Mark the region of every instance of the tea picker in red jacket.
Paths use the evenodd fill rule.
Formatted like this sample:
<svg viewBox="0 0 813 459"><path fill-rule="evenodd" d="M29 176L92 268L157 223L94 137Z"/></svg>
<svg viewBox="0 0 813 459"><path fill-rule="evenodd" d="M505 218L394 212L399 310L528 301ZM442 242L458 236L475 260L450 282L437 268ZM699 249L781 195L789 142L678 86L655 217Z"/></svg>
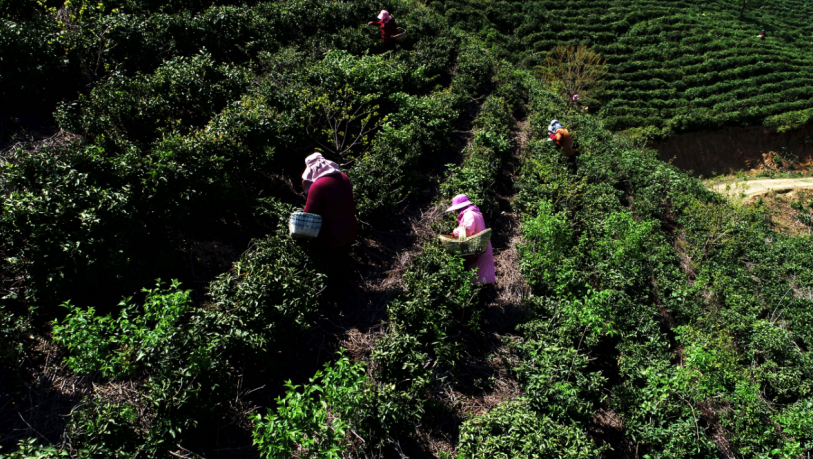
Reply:
<svg viewBox="0 0 813 459"><path fill-rule="evenodd" d="M378 16L379 21L372 21L368 22L368 25L379 25L381 28L381 35L384 45L387 50L395 50L395 42L392 37L392 36L396 34L397 26L394 18L386 10L382 10Z"/></svg>
<svg viewBox="0 0 813 459"><path fill-rule="evenodd" d="M303 191L308 195L304 212L321 215L322 219L322 226L315 241L315 247L325 265L325 273L328 277L325 297L330 302L338 302L340 307L347 301L351 269L350 247L356 240L357 226L356 209L353 196L352 186L347 176L339 170L339 166L334 162L326 160L320 153L313 153L305 159L306 168L302 176Z"/></svg>

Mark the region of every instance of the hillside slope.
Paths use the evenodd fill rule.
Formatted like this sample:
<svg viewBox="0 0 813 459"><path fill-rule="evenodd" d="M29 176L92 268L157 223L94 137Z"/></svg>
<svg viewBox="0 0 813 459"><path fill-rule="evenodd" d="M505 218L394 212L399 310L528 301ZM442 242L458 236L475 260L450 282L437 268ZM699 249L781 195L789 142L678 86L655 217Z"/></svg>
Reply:
<svg viewBox="0 0 813 459"><path fill-rule="evenodd" d="M612 130L631 129L648 138L662 138L676 132L714 129L722 126L761 124L773 116L810 109L813 103L813 29L807 20L813 13L813 3L802 0L790 0L768 4L760 2L629 0L496 2L454 0L434 3L455 26L480 34L499 56L530 67L541 64L550 49L563 41L590 44L607 58L610 74L605 90L595 95L595 100L584 101L592 111L600 110ZM768 120L772 128L782 127L789 120ZM768 37L761 41L756 36L764 28ZM795 117L811 118L806 111Z"/></svg>
<svg viewBox="0 0 813 459"><path fill-rule="evenodd" d="M372 21L381 5L372 1L294 0L234 2L229 0L0 0L0 49L4 146L0 173L0 453L10 458L445 458L805 458L813 451L813 215L806 193L787 203L800 231L779 232L765 209L733 204L646 147L646 139L707 126L763 122L783 130L806 122L809 95L810 27L798 14L810 12L810 2L787 0L781 7L694 1L521 2L404 0L388 7L409 36L387 52ZM289 237L286 218L304 203L301 176L304 158L316 149L337 162L351 180L360 224L348 268L348 301L327 300L324 258L317 246ZM550 47L569 40L587 42L611 59L612 80L588 113L569 106L537 69ZM462 258L444 251L433 235L453 229L456 216L441 212L457 193L466 193L480 206L491 229L499 277L495 286L476 285ZM548 138L547 125L555 117L571 131L577 157L565 158ZM28 116L50 120L53 134L42 140L26 129ZM761 26L769 30L766 42L752 37Z"/></svg>

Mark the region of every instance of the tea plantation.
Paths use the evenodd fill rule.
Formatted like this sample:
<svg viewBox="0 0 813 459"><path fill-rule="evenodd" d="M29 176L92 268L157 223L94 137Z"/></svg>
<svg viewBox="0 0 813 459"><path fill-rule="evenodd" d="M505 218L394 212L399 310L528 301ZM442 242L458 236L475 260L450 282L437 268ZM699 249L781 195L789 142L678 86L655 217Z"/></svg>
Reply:
<svg viewBox="0 0 813 459"><path fill-rule="evenodd" d="M579 1L562 3L551 1L512 2L482 2L461 0L445 2L439 8L449 20L461 28L479 33L500 57L528 66L541 65L547 51L563 41L589 44L606 57L611 72L603 91L587 104L605 116L607 128L617 131L631 129L648 138L662 138L680 132L717 129L722 126L763 124L775 128L789 124L798 125L798 117L809 119L813 103L811 80L813 28L809 19L813 13L813 3L801 0L771 3L742 1ZM765 29L767 38L761 40L756 36Z"/></svg>
<svg viewBox="0 0 813 459"><path fill-rule="evenodd" d="M204 0L0 0L0 200L0 457L15 458L420 458L808 458L813 451L813 251L810 236L780 233L761 207L731 202L645 148L646 142L682 132L751 124L786 133L813 120L813 2L603 0L569 2L460 0L395 2L303 0L252 1ZM336 307L324 299L325 265L312 244L288 236L287 217L305 203L299 182L304 158L316 149L339 163L352 182L360 227L352 253L350 304ZM477 203L494 233L497 285L477 285L461 258L446 253L433 236L456 225L442 210L461 192ZM576 105L546 78L549 52L562 43L586 45L607 60L606 77ZM386 51L371 20L386 7L408 35L393 51ZM577 156L568 159L548 138L547 125L556 118L571 132ZM813 230L813 202L792 201L790 217Z"/></svg>

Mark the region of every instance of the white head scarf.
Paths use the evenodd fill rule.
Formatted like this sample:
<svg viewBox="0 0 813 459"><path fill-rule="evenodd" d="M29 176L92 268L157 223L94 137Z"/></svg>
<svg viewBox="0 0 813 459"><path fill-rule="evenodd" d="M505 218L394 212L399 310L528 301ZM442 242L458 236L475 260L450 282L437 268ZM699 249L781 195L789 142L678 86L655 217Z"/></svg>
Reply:
<svg viewBox="0 0 813 459"><path fill-rule="evenodd" d="M311 185L319 178L335 173L340 173L339 165L334 162L326 160L320 153L316 152L308 156L305 160L306 168L301 178L305 181L304 186L304 192L307 194Z"/></svg>
<svg viewBox="0 0 813 459"><path fill-rule="evenodd" d="M552 120L549 126L548 130L550 134L554 134L558 129L564 129L564 128L561 123L557 120Z"/></svg>

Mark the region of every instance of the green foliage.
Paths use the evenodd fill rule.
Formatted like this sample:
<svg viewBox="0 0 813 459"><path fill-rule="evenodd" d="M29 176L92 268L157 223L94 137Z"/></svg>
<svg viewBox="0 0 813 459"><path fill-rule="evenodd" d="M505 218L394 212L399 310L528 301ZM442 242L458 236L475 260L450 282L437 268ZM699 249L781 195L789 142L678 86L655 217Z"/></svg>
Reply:
<svg viewBox="0 0 813 459"><path fill-rule="evenodd" d="M543 200L539 204L539 208L535 216L524 223L523 231L527 241L517 246L522 262L519 268L531 286L540 287L545 284L549 288L564 285L560 276L573 277L572 268L568 268L567 264L573 264L575 260L568 256L568 252L572 245L573 232L563 212L552 214L552 206L550 202Z"/></svg>
<svg viewBox="0 0 813 459"><path fill-rule="evenodd" d="M813 449L813 402L809 399L788 407L778 414L774 415L774 420L781 425L784 433L795 438L798 443L797 446L802 451Z"/></svg>
<svg viewBox="0 0 813 459"><path fill-rule="evenodd" d="M805 126L813 122L813 109L808 109L806 110L795 111L767 117L764 121L764 126L769 129L775 129L777 132L782 133L788 132Z"/></svg>
<svg viewBox="0 0 813 459"><path fill-rule="evenodd" d="M23 317L16 315L9 311L4 307L0 306L0 363L13 367L24 355L24 351L25 335L31 336L30 323Z"/></svg>
<svg viewBox="0 0 813 459"><path fill-rule="evenodd" d="M53 299L53 295L79 279L63 279L89 268L103 254L107 255L106 267L123 267L127 258L105 243L105 234L125 233L125 228L131 234L139 229L128 212L129 187L117 180L126 165L119 162L118 168L104 157L102 151L92 148L77 148L73 153L51 153L47 150L22 157L18 164L8 163L3 167L7 183L12 192L3 196L3 236L11 256L11 269L18 270L29 276L29 294L45 302Z"/></svg>
<svg viewBox="0 0 813 459"><path fill-rule="evenodd" d="M588 45L608 60L606 88L595 92L588 102L590 112L606 115L607 126L614 131L631 130L650 138L664 138L675 132L712 129L727 125L744 125L761 123L774 116L811 108L810 70L810 25L800 19L813 11L808 3L796 0L784 1L770 7L752 2L745 14L726 0L713 0L709 2L656 2L646 3L612 0L569 4L567 14L561 14L559 6L551 0L495 3L483 0L456 0L433 3L434 7L452 24L478 37L496 59L505 59L524 68L532 68L543 64L548 53L557 46ZM755 37L761 27L768 29L768 39L760 40ZM783 126L797 124L786 117Z"/></svg>
<svg viewBox="0 0 813 459"><path fill-rule="evenodd" d="M190 311L191 305L190 291L181 291L179 282L173 281L169 289L162 289L160 283L153 290L143 289L146 297L141 308L131 303L133 298L125 298L119 305L120 309L118 317L106 316L97 316L94 308L80 309L67 303L63 305L71 311L61 322L55 322L53 330L55 341L73 355L65 361L71 369L79 373L99 372L106 377L119 377L131 374L139 364L146 367L161 366L161 360L168 355L170 343L178 330L179 322ZM193 355L191 362L197 360Z"/></svg>
<svg viewBox="0 0 813 459"><path fill-rule="evenodd" d="M228 205L240 186L233 175L224 173L228 163L211 150L191 150L169 142L147 153L132 147L120 155L113 155L99 147L74 145L61 150L43 149L37 152L18 152L15 161L4 164L6 192L3 197L2 237L7 248L7 269L26 278L25 296L45 306L56 305L70 298L82 302L94 293L119 289L131 292L158 273L182 261L165 252L175 242L164 230L168 227L187 227L190 217Z"/></svg>
<svg viewBox="0 0 813 459"><path fill-rule="evenodd" d="M592 414L604 376L590 372L586 356L592 355L619 371L608 398L612 410L621 416L628 435L646 457L715 457L717 448L703 420L717 419L735 453L755 457L795 457L805 451L806 431L795 410L788 410L780 431L772 406L804 407L809 398L807 333L801 323L810 323L809 305L807 269L810 250L802 238L783 237L772 231L757 210L725 204L694 181L661 162L628 139L608 137L601 124L580 115L560 117L572 131L579 156L574 167L563 162L560 153L546 143L532 140L519 178L517 206L523 213L523 243L519 248L521 266L532 288L534 316L518 329L524 338L512 347L518 357L515 369L534 411L574 424ZM548 94L531 87L531 125L541 138L547 121L555 116L557 103Z"/></svg>
<svg viewBox="0 0 813 459"><path fill-rule="evenodd" d="M129 77L116 73L94 88L88 96L82 96L73 105L64 105L58 110L57 117L64 129L83 134L96 143L110 148L123 140L140 144L148 144L173 131L183 133L187 130L205 123L228 103L237 99L246 89L252 75L246 70L231 65L217 65L209 54L201 54L190 58L181 57L166 62L152 74Z"/></svg>
<svg viewBox="0 0 813 459"><path fill-rule="evenodd" d="M459 114L459 98L448 91L440 91L422 97L399 93L391 94L390 99L396 108L384 124L373 142L371 150L357 159L349 174L354 187L354 196L359 214L362 219L393 210L396 203L415 195L427 181L420 173L421 164L433 153L446 147L448 140L447 134Z"/></svg>
<svg viewBox="0 0 813 459"><path fill-rule="evenodd" d="M29 111L51 109L53 104L63 97L68 97L75 88L70 60L65 56L60 45L60 35L62 31L57 21L39 12L41 8L34 0L6 1L0 3L0 80L0 101L6 113L9 108L26 104Z"/></svg>
<svg viewBox="0 0 813 459"><path fill-rule="evenodd" d="M427 378L426 367L435 364L445 366L453 366L457 358L456 344L448 339L451 330L465 324L475 327L479 326L480 313L474 300L476 290L472 282L472 273L465 269L463 259L449 254L437 244L427 246L405 274L406 291L388 304L388 314L391 332L381 338L373 351L372 358L378 365L379 376L383 381L396 383L399 387L416 378L423 379Z"/></svg>
<svg viewBox="0 0 813 459"><path fill-rule="evenodd" d="M123 458L128 456L127 446L133 448L153 450L154 445L139 444L142 440L139 436L138 420L139 414L137 408L125 402L121 403L111 403L104 400L100 397L85 399L87 406L82 409L73 412L70 421L70 432L73 438L85 445L88 449L83 453L88 457L101 457ZM148 440L151 444L153 439L147 435Z"/></svg>
<svg viewBox="0 0 813 459"><path fill-rule="evenodd" d="M292 336L306 327L309 314L317 309L319 292L324 288L324 275L317 272L316 267L304 249L287 235L287 222L284 218L294 210L291 206L274 204L271 210L280 220L275 232L266 238L254 241L252 249L243 255L233 266L231 271L222 274L209 285L209 293L213 307L205 311L207 326L213 328L209 332L233 351L248 352L252 355L264 356L281 337Z"/></svg>
<svg viewBox="0 0 813 459"><path fill-rule="evenodd" d="M607 447L597 447L580 428L558 423L547 416L541 416L531 409L529 401L523 397L503 404L484 415L473 418L465 422L461 429L459 448L459 457L464 458L588 458L599 457Z"/></svg>
<svg viewBox="0 0 813 459"><path fill-rule="evenodd" d="M113 403L101 397L86 400L82 408L74 411L68 426L75 444L88 449L94 457L130 456L139 451L149 454L157 454L175 446L177 438L194 428L201 419L206 419L223 396L232 390L231 363L266 356L273 347L304 326L308 314L315 309L322 276L311 269L308 255L290 239L281 222L278 230L267 238L256 242L253 250L245 254L232 270L211 284L212 305L193 307L189 291L180 291L176 282L168 289L145 290L146 297L142 306L134 306L129 298L122 302L118 317L97 316L92 308L84 310L76 308L60 323L54 326L54 337L69 350L68 365L78 372L98 371L109 377L140 376L145 406L134 406L129 402ZM290 213L290 206L273 205L269 212L277 216ZM150 421L147 427L143 425L145 415Z"/></svg>
<svg viewBox="0 0 813 459"><path fill-rule="evenodd" d="M459 56L456 68L457 72L457 78L452 82L452 89L459 93L477 95L481 94L493 71L495 63L489 53L482 47L472 45L462 50Z"/></svg>
<svg viewBox="0 0 813 459"><path fill-rule="evenodd" d="M576 421L582 425L588 421L601 400L600 392L607 379L597 372L590 373L587 367L589 356L581 352L579 347L574 348L570 336L550 322L540 321L531 321L521 326L520 331L529 339L512 345L512 351L518 359L512 369L526 391L526 397L537 413L549 417L555 421L564 423ZM568 324L555 324L564 329Z"/></svg>
<svg viewBox="0 0 813 459"><path fill-rule="evenodd" d="M513 145L510 135L510 107L502 97L490 96L484 102L476 119L471 145L464 150L465 160L460 166L447 165L447 180L441 184L441 196L447 200L458 194L466 194L486 215L495 209L493 186L503 165L510 155Z"/></svg>
<svg viewBox="0 0 813 459"><path fill-rule="evenodd" d="M599 406L620 418L626 436L641 457L715 457L721 434L735 456L801 458L812 449L811 407L813 252L808 239L776 234L759 211L730 205L641 145L674 132L757 123L784 133L807 124L811 105L810 4L793 0L741 10L727 2L574 2L565 9L550 0L521 3L465 0L387 5L409 36L395 51L383 54L377 29L365 25L382 6L371 1L304 0L267 2L120 0L0 1L0 101L12 117L48 113L62 100L57 116L62 126L84 136L80 145L12 151L3 158L1 237L5 281L0 321L0 360L9 368L24 360L41 329L39 319L53 320L58 303L70 308L66 318L53 324L53 339L67 350L66 365L77 372L131 380L140 397L126 401L93 395L70 413L66 435L85 457L162 457L211 428L239 388L237 381L249 364L262 367L273 352L310 325L324 279L306 250L286 235L285 219L299 198L287 182L301 171L303 157L319 145L350 174L361 219L383 224L405 202L432 188L460 117L480 106L462 163L448 169L439 200L466 192L489 215L496 211L494 185L514 148L512 114L527 114L531 133L515 181L523 241L518 247L522 272L531 288L525 315L509 344L511 368L525 395L462 424L458 451L462 457L597 457L604 451L590 440L586 429ZM342 355L304 386L290 386L267 417L256 417L255 443L267 457L346 455L350 434L371 449L410 434L449 407L435 392L454 378L470 335L477 342L484 306L463 262L429 243L407 269L405 291L395 292L387 307L386 333L372 348L373 378ZM208 300L197 303L177 285L131 294L154 277L188 273L188 233L201 226L215 232L263 233L232 268L208 284ZM608 58L611 77L590 103L590 117L570 106L528 74L554 45L586 44ZM571 131L578 157L568 160L546 138L547 123L555 117ZM10 457L59 457L64 453L29 439ZM765 41L754 40L754 19L770 30ZM806 219L801 202L793 209Z"/></svg>
<svg viewBox="0 0 813 459"><path fill-rule="evenodd" d="M17 444L17 450L11 453L0 455L3 459L50 459L66 457L70 457L69 451L61 450L53 446L40 445L36 438L21 439Z"/></svg>
<svg viewBox="0 0 813 459"><path fill-rule="evenodd" d="M286 395L277 400L278 407L275 414L270 408L265 418L258 414L254 419L255 425L253 435L255 444L264 458L286 458L297 452L301 457L342 458L347 445L349 432L355 427L362 413L366 392L370 382L365 373L363 363L351 364L348 358L340 352L337 362L327 364L311 378L309 385L297 386L288 381Z"/></svg>

